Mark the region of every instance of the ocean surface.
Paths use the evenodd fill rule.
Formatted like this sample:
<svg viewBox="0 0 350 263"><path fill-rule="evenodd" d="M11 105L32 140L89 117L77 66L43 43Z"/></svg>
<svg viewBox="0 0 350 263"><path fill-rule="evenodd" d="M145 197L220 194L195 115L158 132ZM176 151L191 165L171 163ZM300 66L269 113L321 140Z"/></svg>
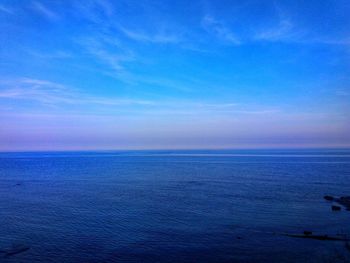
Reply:
<svg viewBox="0 0 350 263"><path fill-rule="evenodd" d="M337 196L350 195L350 150L335 150L258 150L216 151L141 151L0 153L0 250L7 251L14 245L21 245L30 249L14 255L0 254L0 262L203 262L350 262L350 252L343 241L323 241L291 237L284 234L298 234L307 229L315 234L335 236L344 235L350 236L350 211L331 211L331 203L322 198L326 194Z"/></svg>

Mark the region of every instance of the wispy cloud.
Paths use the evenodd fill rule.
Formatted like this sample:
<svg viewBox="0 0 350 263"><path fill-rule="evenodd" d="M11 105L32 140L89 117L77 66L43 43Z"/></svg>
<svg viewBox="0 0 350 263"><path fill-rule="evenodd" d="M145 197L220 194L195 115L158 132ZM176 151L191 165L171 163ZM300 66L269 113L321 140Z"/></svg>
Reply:
<svg viewBox="0 0 350 263"><path fill-rule="evenodd" d="M232 114L241 115L246 115L269 114L277 112L276 109L269 109L258 107L250 107L232 102L214 101L186 100L170 100L164 99L150 100L135 98L98 96L85 93L80 90L55 82L45 80L25 78L11 80L0 81L0 100L19 100L38 103L39 110L46 106L68 110L70 106L82 114L85 114L85 108L105 111L111 114L118 111L118 110L132 112L139 115L146 115L163 116L167 115L194 116L209 114L227 115L231 116Z"/></svg>
<svg viewBox="0 0 350 263"><path fill-rule="evenodd" d="M308 44L340 45L350 45L350 37L331 37L323 35L315 35L315 33L304 27L302 27L289 15L287 10L283 9L279 6L276 6L277 17L278 19L276 25L271 27L262 29L254 34L252 40L255 41L283 42L287 43Z"/></svg>
<svg viewBox="0 0 350 263"><path fill-rule="evenodd" d="M159 87L182 91L186 92L191 91L187 82L185 85L183 82L158 76L157 77L135 73L130 70L129 69L128 65L132 63L135 65L144 63L143 59L137 54L118 38L110 34L96 34L94 38L88 38L77 40L80 44L97 62L102 63L105 67L105 69L100 69L101 73L108 76L123 82L128 85L143 84L151 85Z"/></svg>
<svg viewBox="0 0 350 263"><path fill-rule="evenodd" d="M331 38L327 37L317 37L315 38L311 38L304 41L304 43L313 43L329 45L350 46L350 37L344 38L335 37ZM299 41L302 42L302 41L303 40Z"/></svg>
<svg viewBox="0 0 350 263"><path fill-rule="evenodd" d="M107 0L95 0L96 5L100 7L106 16L110 17L114 15L115 13L115 9L112 3Z"/></svg>
<svg viewBox="0 0 350 263"><path fill-rule="evenodd" d="M68 104L75 105L79 104L102 105L106 106L129 105L151 105L152 102L145 100L122 98L101 97L88 95L80 91L61 84L45 80L32 79L28 78L24 78L20 79L7 81L2 81L0 84L2 89L0 91L0 99L16 99L34 101L49 105L57 105Z"/></svg>
<svg viewBox="0 0 350 263"><path fill-rule="evenodd" d="M45 59L63 59L72 58L74 57L73 54L67 51L59 50L55 51L47 52L32 50L28 49L27 51L29 54L34 56L38 58Z"/></svg>
<svg viewBox="0 0 350 263"><path fill-rule="evenodd" d="M140 83L146 84L162 88L169 88L173 90L176 90L186 92L190 92L194 90L190 87L189 81L183 81L171 79L164 78L157 76L159 77L151 76L134 76L134 81Z"/></svg>
<svg viewBox="0 0 350 263"><path fill-rule="evenodd" d="M349 90L343 89L339 89L335 91L335 94L338 96L345 97L349 97L350 95L350 88Z"/></svg>
<svg viewBox="0 0 350 263"><path fill-rule="evenodd" d="M55 20L59 19L59 15L41 3L36 1L32 4L33 9L40 13L47 18L51 20Z"/></svg>
<svg viewBox="0 0 350 263"><path fill-rule="evenodd" d="M79 17L92 24L89 28L84 28L83 32L77 37L73 37L75 43L79 45L82 51L90 56L90 58L101 65L101 67L96 67L97 71L107 76L129 84L134 83L134 75L126 68L125 64L128 63L135 62L136 52L120 40L119 34L115 32L119 30L116 26L117 18L115 14L115 6L110 2L106 0L91 0L93 1L75 2L74 8Z"/></svg>
<svg viewBox="0 0 350 263"><path fill-rule="evenodd" d="M79 44L84 47L87 52L94 58L99 62L103 64L109 68L112 72L108 74L122 81L129 83L133 82L132 74L128 72L125 68L124 63L128 62L135 61L135 53L131 50L120 44L119 39L113 37L108 35L95 35L95 38L87 38L78 40Z"/></svg>
<svg viewBox="0 0 350 263"><path fill-rule="evenodd" d="M293 32L294 26L292 22L288 19L286 18L282 18L284 19L281 19L276 27L266 29L258 33L254 38L254 39L259 40L272 41L276 41L289 39L296 34Z"/></svg>
<svg viewBox="0 0 350 263"><path fill-rule="evenodd" d="M132 68L136 67L144 62L144 58L152 61L156 58L150 58L147 54L141 53L145 51L139 49L137 45L130 45L130 40L143 43L160 45L165 44L176 44L179 48L195 50L195 45L191 45L188 41L183 38L183 34L174 28L174 26L169 26L165 23L157 24L152 27L152 33L145 28L134 30L125 25L121 25L117 13L116 4L105 0L92 0L74 6L78 11L81 17L93 25L85 29L75 42L82 46L86 53L93 59L103 67L96 68L99 72L110 77L114 78L127 84L136 84L140 83L155 84L159 83L159 81L135 72ZM179 87L168 83L165 87L180 89ZM166 81L160 80L163 86Z"/></svg>
<svg viewBox="0 0 350 263"><path fill-rule="evenodd" d="M177 43L181 42L181 37L177 35L173 34L165 34L161 33L155 34L149 34L133 31L124 27L120 27L120 30L128 37L133 40L143 42L157 43L164 44L173 43Z"/></svg>
<svg viewBox="0 0 350 263"><path fill-rule="evenodd" d="M336 45L350 45L350 37L346 38L332 37L320 36L316 36L311 32L303 28L298 27L295 22L291 21L293 20L285 14L279 12L279 18L278 22L275 26L264 29L258 32L252 37L252 41L258 41L281 42L287 43L306 44L304 45L311 44Z"/></svg>
<svg viewBox="0 0 350 263"><path fill-rule="evenodd" d="M9 14L14 14L14 11L11 9L2 5L0 5L0 12L1 12Z"/></svg>
<svg viewBox="0 0 350 263"><path fill-rule="evenodd" d="M202 25L204 29L213 34L220 39L228 43L236 45L242 44L239 38L226 26L221 22L217 20L213 17L209 15L207 15L203 17L202 21Z"/></svg>
<svg viewBox="0 0 350 263"><path fill-rule="evenodd" d="M253 36L253 40L262 41L272 41L270 42L279 41L290 41L297 42L304 33L303 31L298 28L292 20L287 11L280 6L275 4L275 8L277 19L274 26L267 27L257 32Z"/></svg>

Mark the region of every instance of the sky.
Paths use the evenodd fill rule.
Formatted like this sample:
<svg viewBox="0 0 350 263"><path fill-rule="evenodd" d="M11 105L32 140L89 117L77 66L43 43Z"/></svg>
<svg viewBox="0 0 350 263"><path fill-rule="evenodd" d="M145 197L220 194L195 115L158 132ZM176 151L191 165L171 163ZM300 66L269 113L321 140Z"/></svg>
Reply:
<svg viewBox="0 0 350 263"><path fill-rule="evenodd" d="M350 147L350 2L346 0L283 0L209 1L96 0L0 0L0 151L152 149L198 149Z"/></svg>

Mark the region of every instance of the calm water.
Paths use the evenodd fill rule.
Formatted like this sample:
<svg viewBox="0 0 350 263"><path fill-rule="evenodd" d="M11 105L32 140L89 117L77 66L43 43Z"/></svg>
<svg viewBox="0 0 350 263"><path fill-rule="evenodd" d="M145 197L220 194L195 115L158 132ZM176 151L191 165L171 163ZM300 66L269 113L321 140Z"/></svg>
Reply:
<svg viewBox="0 0 350 263"><path fill-rule="evenodd" d="M350 195L350 151L345 150L319 151L189 151L42 153L0 153L0 249L5 249L14 244L23 244L31 247L28 251L7 257L0 253L0 262L346 262L350 257L350 251L346 250L343 242L323 241L293 238L280 234L285 233L300 233L307 229L320 234L350 234L350 211L332 212L329 203L323 200L323 194Z"/></svg>

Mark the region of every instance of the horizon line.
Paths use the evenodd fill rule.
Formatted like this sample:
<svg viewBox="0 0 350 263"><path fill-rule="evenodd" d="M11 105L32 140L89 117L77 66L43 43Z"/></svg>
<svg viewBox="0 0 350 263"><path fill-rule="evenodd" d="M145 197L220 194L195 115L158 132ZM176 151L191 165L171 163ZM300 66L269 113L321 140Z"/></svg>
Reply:
<svg viewBox="0 0 350 263"><path fill-rule="evenodd" d="M50 152L54 153L65 152L115 152L124 152L141 151L139 152L146 151L230 151L253 150L350 150L350 144L345 146L315 146L311 147L305 146L298 146L294 147L290 146L286 147L241 147L235 148L231 147L225 148L169 148L137 148L129 149L131 148L99 149L46 149L10 150L0 150L0 153L39 153Z"/></svg>

